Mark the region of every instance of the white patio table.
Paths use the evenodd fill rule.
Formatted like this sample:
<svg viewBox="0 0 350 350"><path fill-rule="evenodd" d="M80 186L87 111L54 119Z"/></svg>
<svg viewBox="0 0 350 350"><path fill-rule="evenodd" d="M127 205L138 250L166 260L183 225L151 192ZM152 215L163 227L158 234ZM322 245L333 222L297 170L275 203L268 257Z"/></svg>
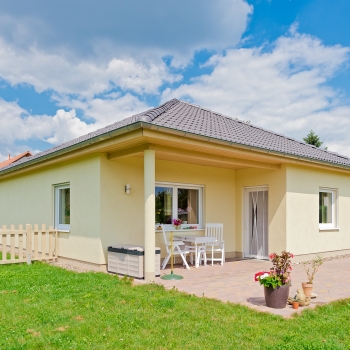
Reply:
<svg viewBox="0 0 350 350"><path fill-rule="evenodd" d="M216 242L216 238L215 237L207 236L195 236L189 235L191 236L184 236L180 235L178 236L174 236L174 239L183 241L185 243L187 242L194 243L195 247L195 266L196 268L199 267L198 250L198 245L204 245L207 243L212 243Z"/></svg>

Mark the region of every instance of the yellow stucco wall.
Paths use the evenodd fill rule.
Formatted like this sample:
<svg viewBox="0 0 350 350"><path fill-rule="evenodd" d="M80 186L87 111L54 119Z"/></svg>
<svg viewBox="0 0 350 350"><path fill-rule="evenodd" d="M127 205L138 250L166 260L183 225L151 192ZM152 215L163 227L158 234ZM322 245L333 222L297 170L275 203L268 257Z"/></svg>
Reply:
<svg viewBox="0 0 350 350"><path fill-rule="evenodd" d="M287 215L286 215L288 235L287 244L287 249L298 255L323 252L329 252L350 249L350 175L317 169L313 169L299 166L287 166ZM320 188L329 188L338 190L338 223L339 231L334 231L330 230L326 231L319 230L319 192Z"/></svg>
<svg viewBox="0 0 350 350"><path fill-rule="evenodd" d="M71 186L71 218L70 233L59 233L58 250L58 255L65 257L93 263L100 263L102 250L99 237L100 231L100 156L92 156L44 168L7 179L0 180L0 225L39 224L54 225L54 185L69 182Z"/></svg>
<svg viewBox="0 0 350 350"><path fill-rule="evenodd" d="M118 244L130 244L143 245L144 208L143 204L144 198L143 171L143 159L134 157L127 158L123 158L117 161L107 160L106 156L101 157L101 241L105 257L106 259L108 246ZM131 187L131 192L129 195L125 194L124 186L129 183ZM106 263L105 259L100 263Z"/></svg>
<svg viewBox="0 0 350 350"><path fill-rule="evenodd" d="M244 226L244 190L246 187L267 186L268 190L268 252L279 252L286 248L286 222L285 218L286 206L286 199L285 195L286 187L286 170L283 165L282 168L278 170L252 169L241 169L236 171L236 242L237 250L243 252Z"/></svg>
<svg viewBox="0 0 350 350"><path fill-rule="evenodd" d="M106 254L108 245L126 243L143 245L143 226L144 222L143 191L143 158L130 157L112 161L102 158L101 163L101 235L103 248ZM169 182L199 185L203 185L203 205L203 222L220 222L224 224L225 247L227 252L236 251L235 226L235 170L216 168L168 161L156 160L156 182ZM162 250L162 257L166 256L161 232L156 232L156 246L160 246ZM124 188L127 183L131 186L131 195L125 195Z"/></svg>
<svg viewBox="0 0 350 350"><path fill-rule="evenodd" d="M235 170L161 160L156 160L156 182L164 182L203 185L203 225L207 222L220 222L224 224L225 249L227 253L243 251L243 239L244 189L248 187L267 186L269 191L268 214L269 252L279 252L286 249L297 255L350 249L350 216L348 210L350 206L350 175L298 166L282 166L280 170L246 169ZM107 249L109 245L126 243L144 245L144 207L143 158L129 157L108 161L106 154L85 157L51 166L0 181L0 224L39 224L54 225L54 185L69 182L71 186L71 226L70 233L59 233L59 256L97 264L106 264ZM320 231L318 224L318 195L320 186L338 189L338 209L339 231ZM165 253L161 231L156 233L156 245L161 247L163 258ZM126 195L124 189L125 184L131 184L131 195Z"/></svg>

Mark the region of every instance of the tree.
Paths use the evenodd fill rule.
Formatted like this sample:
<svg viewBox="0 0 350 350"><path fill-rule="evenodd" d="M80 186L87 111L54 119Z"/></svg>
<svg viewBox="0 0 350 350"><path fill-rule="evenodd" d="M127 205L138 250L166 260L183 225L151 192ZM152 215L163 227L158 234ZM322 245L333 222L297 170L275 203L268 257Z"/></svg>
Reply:
<svg viewBox="0 0 350 350"><path fill-rule="evenodd" d="M315 134L313 130L311 129L308 135L304 138L302 139L308 144L313 145L319 148L323 143L322 141L321 143L319 136Z"/></svg>

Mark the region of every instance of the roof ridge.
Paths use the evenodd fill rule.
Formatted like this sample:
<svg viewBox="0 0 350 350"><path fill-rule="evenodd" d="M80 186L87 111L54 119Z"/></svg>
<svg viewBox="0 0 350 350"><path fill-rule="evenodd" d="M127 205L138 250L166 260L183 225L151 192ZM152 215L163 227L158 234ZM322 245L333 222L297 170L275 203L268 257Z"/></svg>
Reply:
<svg viewBox="0 0 350 350"><path fill-rule="evenodd" d="M171 100L170 100L159 106L140 113L132 116L136 118L136 121L152 122L153 121L162 114L172 108L172 107L181 102L177 99L175 98Z"/></svg>

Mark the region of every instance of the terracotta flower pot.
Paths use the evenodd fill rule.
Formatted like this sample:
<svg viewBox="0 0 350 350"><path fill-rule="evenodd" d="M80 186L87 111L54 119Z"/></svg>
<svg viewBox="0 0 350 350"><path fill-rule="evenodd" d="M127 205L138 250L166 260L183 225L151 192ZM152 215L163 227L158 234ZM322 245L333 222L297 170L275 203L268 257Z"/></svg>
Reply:
<svg viewBox="0 0 350 350"><path fill-rule="evenodd" d="M292 308L294 309L298 309L299 307L299 302L297 301L293 301L292 304Z"/></svg>
<svg viewBox="0 0 350 350"><path fill-rule="evenodd" d="M303 290L305 295L309 297L311 297L313 286L314 285L306 282L303 282L302 285Z"/></svg>
<svg viewBox="0 0 350 350"><path fill-rule="evenodd" d="M266 304L269 307L279 309L285 308L287 304L287 301L289 294L290 285L283 285L278 287L277 286L274 290L272 287L265 287L264 285L264 292Z"/></svg>

